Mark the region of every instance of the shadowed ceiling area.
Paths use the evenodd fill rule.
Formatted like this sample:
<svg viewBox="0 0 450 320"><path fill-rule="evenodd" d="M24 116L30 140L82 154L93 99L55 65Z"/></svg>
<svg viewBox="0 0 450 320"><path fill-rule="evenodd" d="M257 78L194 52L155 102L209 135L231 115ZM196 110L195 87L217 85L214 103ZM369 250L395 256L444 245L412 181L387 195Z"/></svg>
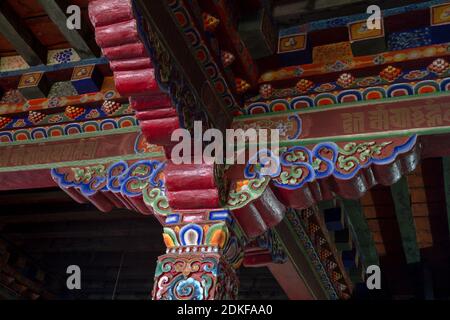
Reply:
<svg viewBox="0 0 450 320"><path fill-rule="evenodd" d="M166 251L161 234L161 225L151 216L146 216L130 211L117 209L109 213L102 213L89 204L77 204L62 191L54 188L0 193L0 249L7 247L10 253L6 263L9 273L4 270L0 277L0 282L3 288L0 292L0 296L14 298L33 292L34 296L27 296L37 298L37 292L42 298L59 299L150 299L156 262L157 257ZM285 295L267 268L243 268L239 271L241 284L240 291L240 299L286 299ZM78 265L81 270L82 289L71 291L66 289L65 285L67 277L66 270L69 265Z"/></svg>

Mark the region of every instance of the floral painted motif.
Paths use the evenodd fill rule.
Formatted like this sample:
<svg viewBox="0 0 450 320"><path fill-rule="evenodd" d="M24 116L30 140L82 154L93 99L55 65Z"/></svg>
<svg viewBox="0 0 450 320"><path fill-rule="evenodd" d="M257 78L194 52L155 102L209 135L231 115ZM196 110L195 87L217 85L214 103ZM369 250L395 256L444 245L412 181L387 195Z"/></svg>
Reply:
<svg viewBox="0 0 450 320"><path fill-rule="evenodd" d="M0 72L6 72L11 71L28 69L29 65L25 62L21 56L10 56L6 57L1 57L0 60Z"/></svg>
<svg viewBox="0 0 450 320"><path fill-rule="evenodd" d="M349 73L344 73L340 75L337 81L337 85L338 83L341 87L346 88L350 87L354 82L355 81L355 77Z"/></svg>
<svg viewBox="0 0 450 320"><path fill-rule="evenodd" d="M234 270L233 270L223 262L219 254L211 253L204 253L203 256L191 254L182 255L168 254L159 257L157 264L155 275L155 282L153 292L153 298L157 300L222 300L237 299L238 280Z"/></svg>
<svg viewBox="0 0 450 320"><path fill-rule="evenodd" d="M411 81L423 79L429 75L429 72L425 70L421 71L422 70L413 70L404 75L403 78L404 78Z"/></svg>
<svg viewBox="0 0 450 320"><path fill-rule="evenodd" d="M49 98L77 96L78 94L70 81L66 81L62 82L57 82L53 84L48 95ZM49 101L49 105L50 107L50 103Z"/></svg>
<svg viewBox="0 0 450 320"><path fill-rule="evenodd" d="M52 169L52 176L62 188L76 187L86 196L92 195L99 191L110 191L114 193L120 193L131 197L142 196L142 190L150 186L157 187L162 187L163 182L159 176L160 172L165 164L155 160L142 160L130 165L124 161L120 161L111 165L107 169L101 166L73 168L71 174L59 172L58 169Z"/></svg>
<svg viewBox="0 0 450 320"><path fill-rule="evenodd" d="M333 176L339 179L347 180L352 178L362 169L374 164L381 165L390 163L400 154L411 151L415 145L417 137L413 136L404 142L400 143L391 141L387 141L351 142L339 145L331 142L325 143L321 143L313 147L296 146L288 148L283 148L280 153L280 174L271 179L275 186L287 189L297 189L302 187L306 183ZM245 178L251 178L257 177L260 168L249 163L246 167L245 172Z"/></svg>
<svg viewBox="0 0 450 320"><path fill-rule="evenodd" d="M2 104L13 104L24 103L26 100L18 90L8 90L3 96L0 102Z"/></svg>
<svg viewBox="0 0 450 320"><path fill-rule="evenodd" d="M314 91L319 92L328 92L333 90L337 87L334 84L330 83L325 83L318 86L318 87L314 89Z"/></svg>
<svg viewBox="0 0 450 320"><path fill-rule="evenodd" d="M61 64L77 61L81 60L80 59L79 55L77 54L75 50L71 48L66 48L68 49L62 49L50 50L48 53L48 65Z"/></svg>
<svg viewBox="0 0 450 320"><path fill-rule="evenodd" d="M384 80L391 82L395 81L401 74L401 70L400 69L393 66L389 66L385 68L380 72L380 77Z"/></svg>
<svg viewBox="0 0 450 320"><path fill-rule="evenodd" d="M281 89L275 89L272 98L261 101L259 95L247 101L245 108L245 114L252 114L285 111L305 108L327 106L347 102L365 101L377 99L396 97L400 95L411 95L434 92L446 92L450 87L450 78L446 77L439 79L429 80L432 73L426 70L413 70L398 78L413 82L407 83L391 83L387 86L382 86L383 83L387 83L378 76L358 79L352 87L360 87L355 89L349 88L344 90L338 91L305 94L301 95L295 88ZM319 87L314 88L314 91L321 91L324 84ZM450 69L443 75L449 75ZM327 83L326 86L332 85Z"/></svg>
<svg viewBox="0 0 450 320"><path fill-rule="evenodd" d="M148 188L143 190L143 198L146 205L151 207L157 215L166 216L172 213L165 191L160 188L156 187L151 189Z"/></svg>
<svg viewBox="0 0 450 320"><path fill-rule="evenodd" d="M441 58L440 58L433 61L432 64L429 65L428 70L435 73L439 75L443 74L450 68L449 63L445 60Z"/></svg>
<svg viewBox="0 0 450 320"><path fill-rule="evenodd" d="M270 180L266 177L263 178L255 179L241 182L241 184L236 186L230 193L227 201L227 205L229 209L233 209L242 208L250 202L259 197L265 190Z"/></svg>

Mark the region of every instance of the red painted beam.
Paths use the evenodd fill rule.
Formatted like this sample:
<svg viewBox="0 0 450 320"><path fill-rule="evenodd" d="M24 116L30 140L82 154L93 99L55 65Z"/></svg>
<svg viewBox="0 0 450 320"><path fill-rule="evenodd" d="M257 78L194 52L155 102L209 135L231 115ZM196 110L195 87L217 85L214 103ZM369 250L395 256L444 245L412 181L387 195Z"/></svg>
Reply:
<svg viewBox="0 0 450 320"><path fill-rule="evenodd" d="M268 268L271 272L275 278L290 300L315 300L315 298L310 291L304 281L297 272L291 262L289 260L283 264L277 264L273 263L268 265Z"/></svg>
<svg viewBox="0 0 450 320"><path fill-rule="evenodd" d="M8 172L0 173L0 191L12 190L29 189L42 188L57 187L57 184L53 180L50 173L50 169L43 169L39 170L32 170L26 171Z"/></svg>

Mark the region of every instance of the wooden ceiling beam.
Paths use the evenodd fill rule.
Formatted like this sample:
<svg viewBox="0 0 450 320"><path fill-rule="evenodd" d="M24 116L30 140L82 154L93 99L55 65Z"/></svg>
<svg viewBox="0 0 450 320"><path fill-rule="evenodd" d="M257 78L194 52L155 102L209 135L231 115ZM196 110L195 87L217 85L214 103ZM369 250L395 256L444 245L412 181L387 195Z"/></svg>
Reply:
<svg viewBox="0 0 450 320"><path fill-rule="evenodd" d="M91 34L89 34L89 22L81 18L81 30L67 28L67 21L66 8L70 5L68 1L42 0L38 0L38 1L53 22L82 59L91 58L98 56L100 51Z"/></svg>
<svg viewBox="0 0 450 320"><path fill-rule="evenodd" d="M288 218L284 218L273 230L279 239L285 251L289 261L282 265L274 265L269 268L287 295L290 299L315 300L327 300L329 297L322 284L311 265L312 265L298 235L297 234ZM292 282L297 285L292 286Z"/></svg>
<svg viewBox="0 0 450 320"><path fill-rule="evenodd" d="M353 231L356 243L358 244L360 253L362 257L363 261L366 266L373 265L379 265L379 259L375 243L371 232L366 219L364 215L363 209L359 201L353 200L341 199L341 204L344 211L348 219L348 223Z"/></svg>
<svg viewBox="0 0 450 320"><path fill-rule="evenodd" d="M192 89L191 93L198 98L202 108L207 114L214 127L220 130L224 130L230 126L232 121L232 117L230 112L225 105L222 98L213 87L205 70L191 49L186 37L178 27L175 16L170 10L166 1L156 1L138 0L135 1L145 20L149 23L149 27L156 32L168 54L179 64L180 70ZM207 104L205 102L205 96L209 96Z"/></svg>
<svg viewBox="0 0 450 320"><path fill-rule="evenodd" d="M0 1L0 32L30 66L34 66L44 64L46 64L47 58L47 50L39 41L23 22L10 6L7 1Z"/></svg>
<svg viewBox="0 0 450 320"><path fill-rule="evenodd" d="M402 177L398 182L391 186L391 194L394 202L395 212L401 236L404 253L408 264L416 263L420 262L420 252L417 240L416 229L413 216L408 182L406 177Z"/></svg>

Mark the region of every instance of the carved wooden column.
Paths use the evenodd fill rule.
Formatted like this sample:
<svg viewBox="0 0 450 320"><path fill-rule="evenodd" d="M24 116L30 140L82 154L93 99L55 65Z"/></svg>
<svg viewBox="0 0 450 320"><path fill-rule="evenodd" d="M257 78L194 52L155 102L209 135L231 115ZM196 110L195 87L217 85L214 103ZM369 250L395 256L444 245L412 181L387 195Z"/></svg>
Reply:
<svg viewBox="0 0 450 320"><path fill-rule="evenodd" d="M244 239L242 231L229 210L223 208L226 197L226 193L222 179L223 171L220 166L207 164L175 165L169 161L165 169L165 182L166 194L170 208L178 214L168 215L163 223L164 229L163 237L167 248L166 254L159 257L156 270L153 294L154 299L208 300L217 299L236 299L238 292L238 280L235 271L241 264L243 260L243 253Z"/></svg>
<svg viewBox="0 0 450 320"><path fill-rule="evenodd" d="M166 253L158 258L153 291L153 299L162 300L209 300L236 299L238 294L238 278L235 271L241 264L243 257L243 246L242 237L232 216L227 210L217 210L219 211L201 212L171 216L166 219L163 236L167 249ZM196 222L185 222L177 220L187 220Z"/></svg>

